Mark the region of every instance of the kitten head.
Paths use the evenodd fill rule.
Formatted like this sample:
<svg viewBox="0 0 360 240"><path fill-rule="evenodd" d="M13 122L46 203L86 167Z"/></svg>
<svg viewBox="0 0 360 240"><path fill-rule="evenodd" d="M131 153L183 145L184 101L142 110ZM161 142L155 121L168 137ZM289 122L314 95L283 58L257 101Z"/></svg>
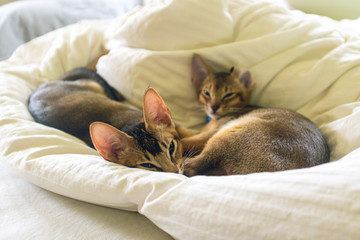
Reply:
<svg viewBox="0 0 360 240"><path fill-rule="evenodd" d="M228 113L234 113L238 111L249 103L250 94L255 85L252 81L251 75L249 71L241 71L235 66L230 69L230 72L213 73L201 57L200 55L194 54L192 60L192 82L196 89L198 97L198 101L200 105L204 106L205 111L210 118L216 119Z"/></svg>
<svg viewBox="0 0 360 240"><path fill-rule="evenodd" d="M130 167L140 168L154 171L173 172L178 172L181 165L182 151L181 143L169 110L160 96L154 89L150 88L145 92L143 103L143 121L132 125L121 131L105 123L95 122L90 125L90 133L94 146L102 157L108 161L115 162Z"/></svg>

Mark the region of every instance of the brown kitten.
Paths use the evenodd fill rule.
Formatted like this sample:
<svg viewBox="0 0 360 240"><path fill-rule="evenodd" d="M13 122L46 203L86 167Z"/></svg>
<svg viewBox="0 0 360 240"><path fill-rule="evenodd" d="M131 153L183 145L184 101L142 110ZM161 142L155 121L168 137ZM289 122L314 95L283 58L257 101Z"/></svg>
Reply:
<svg viewBox="0 0 360 240"><path fill-rule="evenodd" d="M196 89L200 105L204 106L205 112L212 118L200 134L181 140L186 151L196 150L200 155L184 160L184 174L188 176L201 175L219 175L242 174L269 171L269 172L308 167L314 166L329 161L329 149L327 143L318 129L310 120L299 114L290 110L274 108L260 108L248 105L250 94L255 85L252 81L250 73L246 71L242 72L235 67L231 68L230 73L213 73L199 55L194 55L192 61L192 81Z"/></svg>
<svg viewBox="0 0 360 240"><path fill-rule="evenodd" d="M114 89L99 75L95 71L85 68L76 68L66 73L57 80L42 84L29 98L29 111L37 122L59 129L79 138L90 146L94 146L104 159L130 167L136 167L155 171L178 172L182 157L182 148L177 131L169 110L160 96L154 89L149 88L144 94L143 107L143 112L122 103L123 97Z"/></svg>

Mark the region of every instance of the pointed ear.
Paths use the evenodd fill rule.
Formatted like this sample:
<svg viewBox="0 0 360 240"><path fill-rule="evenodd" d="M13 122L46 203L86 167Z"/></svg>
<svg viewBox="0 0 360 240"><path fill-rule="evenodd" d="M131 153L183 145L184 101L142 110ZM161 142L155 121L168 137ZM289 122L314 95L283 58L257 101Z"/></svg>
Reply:
<svg viewBox="0 0 360 240"><path fill-rule="evenodd" d="M248 70L242 71L235 66L233 66L230 71L231 72L231 76L235 79L237 79L244 85L246 89L251 90L253 86L252 81L251 73Z"/></svg>
<svg viewBox="0 0 360 240"><path fill-rule="evenodd" d="M144 95L143 104L143 113L146 130L147 129L149 128L154 129L159 126L163 127L167 127L173 124L170 110L167 108L163 100L159 94L152 88L148 88L145 93Z"/></svg>
<svg viewBox="0 0 360 240"><path fill-rule="evenodd" d="M106 160L113 162L119 162L119 154L125 150L129 146L129 142L131 137L117 129L105 123L99 122L95 122L90 125L90 135L94 146L101 156Z"/></svg>
<svg viewBox="0 0 360 240"><path fill-rule="evenodd" d="M201 56L197 54L194 54L192 58L192 73L191 71L192 78L192 82L197 89L198 89L202 86L203 82L206 78L209 75L213 73L211 71Z"/></svg>

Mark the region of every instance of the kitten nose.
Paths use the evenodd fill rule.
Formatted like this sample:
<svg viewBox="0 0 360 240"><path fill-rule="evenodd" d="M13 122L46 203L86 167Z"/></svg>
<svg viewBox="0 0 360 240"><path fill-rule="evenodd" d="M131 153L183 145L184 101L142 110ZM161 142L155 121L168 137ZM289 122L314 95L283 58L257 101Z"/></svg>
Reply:
<svg viewBox="0 0 360 240"><path fill-rule="evenodd" d="M211 108L214 114L219 108L219 106L217 105L212 105Z"/></svg>

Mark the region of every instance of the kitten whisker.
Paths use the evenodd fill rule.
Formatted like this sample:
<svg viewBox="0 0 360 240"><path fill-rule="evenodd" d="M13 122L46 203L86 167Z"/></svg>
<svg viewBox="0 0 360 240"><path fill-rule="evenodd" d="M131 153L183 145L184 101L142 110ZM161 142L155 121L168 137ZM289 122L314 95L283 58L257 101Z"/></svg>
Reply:
<svg viewBox="0 0 360 240"><path fill-rule="evenodd" d="M183 162L184 160L185 159L190 159L196 156L197 155L195 149L194 145L193 147L192 145L191 148L187 149L187 150L183 155Z"/></svg>
<svg viewBox="0 0 360 240"><path fill-rule="evenodd" d="M187 163L185 171L187 176L202 175L215 175L246 174L258 172L272 172L314 166L329 161L330 152L325 139L315 125L309 120L294 112L284 109L264 108L248 105L251 92L256 84L252 82L250 71L241 71L236 67L232 67L230 72L213 73L201 56L194 54L192 60L192 82L197 91L198 101L207 114L213 118L201 132L211 134L215 131L206 144L201 154L192 159L195 149L189 146L182 160Z"/></svg>

